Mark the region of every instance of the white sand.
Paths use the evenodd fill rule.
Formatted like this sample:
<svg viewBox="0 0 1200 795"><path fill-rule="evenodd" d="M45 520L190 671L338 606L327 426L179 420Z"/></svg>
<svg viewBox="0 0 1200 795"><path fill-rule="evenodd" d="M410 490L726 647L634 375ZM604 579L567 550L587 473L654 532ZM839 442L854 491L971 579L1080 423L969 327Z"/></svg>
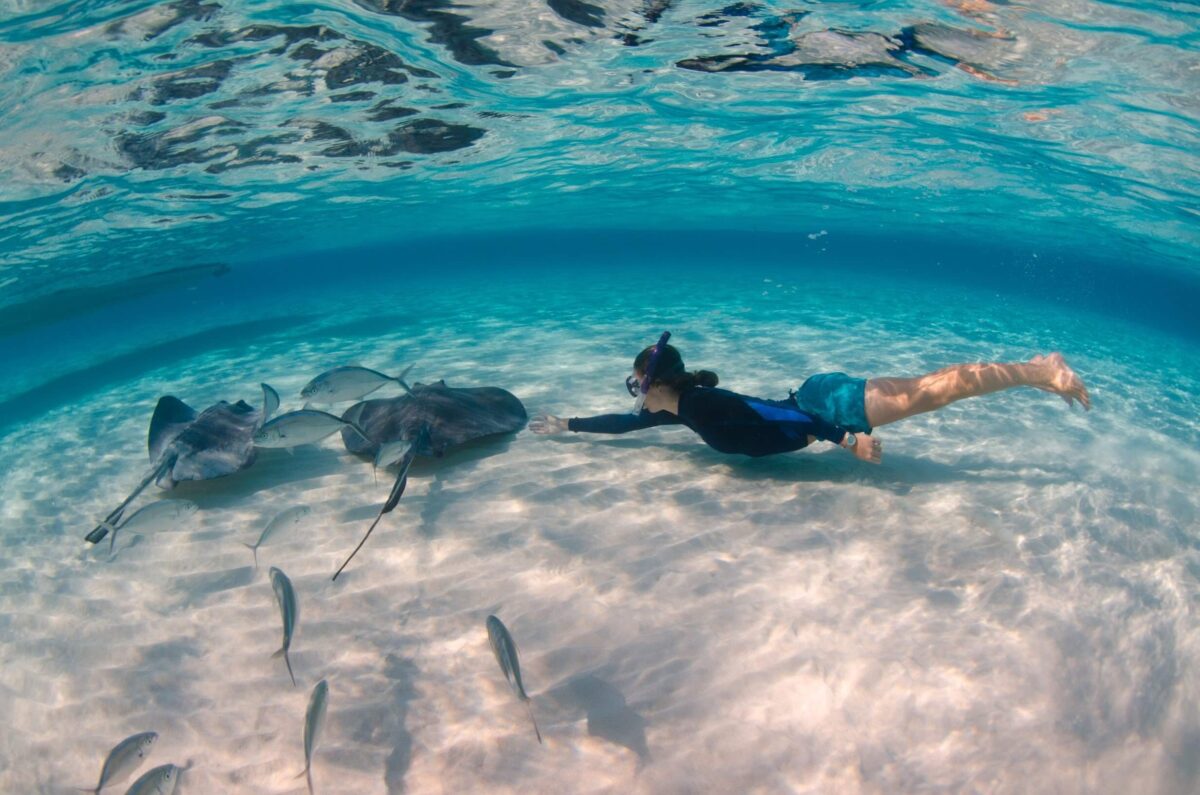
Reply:
<svg viewBox="0 0 1200 795"><path fill-rule="evenodd" d="M659 316L637 286L620 293L553 280L404 296L422 314L405 324L388 295L350 310L338 295L301 298L294 308L322 308L326 328L364 319L357 327L264 340L245 350L201 353L97 390L8 433L0 447L0 792L56 794L95 784L105 752L126 735L151 729L162 735L145 766L189 763L179 793L303 793L303 714L318 679L330 681L328 723L313 766L317 792L843 793L922 792L1186 793L1200 789L1200 533L1197 529L1197 374L1195 348L1130 326L964 292L945 297L886 287L848 307L833 286L806 293L784 277L743 276L703 293L692 285L652 299L671 313ZM155 535L119 537L115 560L80 538L131 489L146 466L145 433L155 398L169 392L200 408L220 398L257 400L259 380L271 382L295 409L302 384L325 367L353 361L393 371L416 359L415 379L507 387L535 411L578 416L629 409L621 384L633 354L668 326L691 366L716 369L730 389L777 398L809 373L837 368L865 376L913 374L956 361L1010 359L1061 348L1091 386L1096 406L1089 416L1033 389L992 396L881 430L886 463L874 469L829 446L759 461L717 455L684 428L615 437L521 435L415 465L407 493L337 584L328 579L365 530L391 484L333 439L291 454L266 450L252 469L223 480L181 486L169 496L194 500L202 510L185 526ZM541 747L489 650L484 618L500 615L519 644L525 681L546 741ZM266 570L281 567L296 586L301 614L291 653L297 688L276 658L282 629ZM314 508L304 527L261 547L257 572L246 548L274 513L301 502Z"/></svg>

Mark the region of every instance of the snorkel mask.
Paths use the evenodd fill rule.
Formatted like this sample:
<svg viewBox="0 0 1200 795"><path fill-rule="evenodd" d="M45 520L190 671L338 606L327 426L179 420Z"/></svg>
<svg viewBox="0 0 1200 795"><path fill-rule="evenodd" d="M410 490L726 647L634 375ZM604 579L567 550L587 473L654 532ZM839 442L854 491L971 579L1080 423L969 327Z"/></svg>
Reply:
<svg viewBox="0 0 1200 795"><path fill-rule="evenodd" d="M646 397L653 379L660 354L665 347L671 335L669 331L664 331L655 346L646 365L644 375L635 392L632 375L626 382L627 387L636 398L633 413L638 414L642 411Z"/></svg>

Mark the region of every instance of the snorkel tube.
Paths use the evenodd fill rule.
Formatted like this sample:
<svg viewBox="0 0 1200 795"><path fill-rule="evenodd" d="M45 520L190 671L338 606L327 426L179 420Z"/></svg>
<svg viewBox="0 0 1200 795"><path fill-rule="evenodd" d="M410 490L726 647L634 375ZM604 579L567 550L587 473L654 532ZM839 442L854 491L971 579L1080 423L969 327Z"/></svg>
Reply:
<svg viewBox="0 0 1200 795"><path fill-rule="evenodd" d="M646 366L644 376L641 382L639 393L636 398L633 413L637 415L641 412L654 375L659 356L669 340L671 335L669 331L664 331L655 345Z"/></svg>

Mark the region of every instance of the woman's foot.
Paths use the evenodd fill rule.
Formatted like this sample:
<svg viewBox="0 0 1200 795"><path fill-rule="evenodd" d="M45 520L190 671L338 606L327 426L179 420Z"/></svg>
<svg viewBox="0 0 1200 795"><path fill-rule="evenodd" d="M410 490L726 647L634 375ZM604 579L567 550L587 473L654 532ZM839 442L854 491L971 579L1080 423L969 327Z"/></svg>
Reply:
<svg viewBox="0 0 1200 795"><path fill-rule="evenodd" d="M1071 406L1078 400L1085 410L1090 410L1090 397L1084 383L1065 361L1061 353L1055 352L1047 356L1034 356L1029 363L1043 367L1045 374L1043 384L1034 384L1038 388L1058 394Z"/></svg>

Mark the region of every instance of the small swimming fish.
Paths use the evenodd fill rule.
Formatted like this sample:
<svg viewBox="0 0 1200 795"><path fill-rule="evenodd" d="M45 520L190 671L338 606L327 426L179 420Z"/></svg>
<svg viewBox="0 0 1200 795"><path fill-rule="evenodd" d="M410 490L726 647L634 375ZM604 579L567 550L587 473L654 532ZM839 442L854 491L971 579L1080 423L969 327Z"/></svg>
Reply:
<svg viewBox="0 0 1200 795"><path fill-rule="evenodd" d="M514 692L527 706L539 744L542 740L532 709L530 697L526 694L521 677L518 654L515 643L504 624L494 615L489 615L486 621L490 644L499 665Z"/></svg>
<svg viewBox="0 0 1200 795"><path fill-rule="evenodd" d="M254 553L255 566L257 569L257 549L271 536L277 531L283 528L290 528L299 525L301 521L311 513L311 507L301 505L286 509L271 519L261 533L257 541L253 545L242 543Z"/></svg>
<svg viewBox="0 0 1200 795"><path fill-rule="evenodd" d="M386 467L401 461L412 447L412 441L393 441L381 445L374 462L373 472L376 472L379 467Z"/></svg>
<svg viewBox="0 0 1200 795"><path fill-rule="evenodd" d="M311 761L324 724L327 704L328 688L326 680L322 679L313 689L306 712L304 739L305 755L306 762L304 770L296 777L306 776L309 793L313 795L313 785L311 773Z"/></svg>
<svg viewBox="0 0 1200 795"><path fill-rule="evenodd" d="M154 732L146 732L133 735L124 739L111 750L104 762L97 787L89 791L97 795L105 787L124 780L130 776L143 762L158 738L158 734Z"/></svg>
<svg viewBox="0 0 1200 795"><path fill-rule="evenodd" d="M288 577L276 567L271 567L270 572L270 580L280 608L283 627L283 640L281 649L274 653L272 657L283 656L294 687L296 683L288 654L298 615L298 607L293 587Z"/></svg>
<svg viewBox="0 0 1200 795"><path fill-rule="evenodd" d="M173 526L198 512L198 505L188 500L178 500L164 499L147 504L126 519L119 525L115 526L101 521L100 526L109 528L111 532L110 539L110 554L113 550L118 530L128 530L139 533L161 530Z"/></svg>
<svg viewBox="0 0 1200 795"><path fill-rule="evenodd" d="M180 768L172 764L167 764L150 770L142 776L127 790L126 795L173 795L178 779Z"/></svg>
<svg viewBox="0 0 1200 795"><path fill-rule="evenodd" d="M408 392L412 391L404 379L412 368L411 364L400 376L392 377L377 371L359 366L346 366L334 368L319 375L303 387L300 394L303 398L328 403L357 400L377 390L389 382L396 382Z"/></svg>
<svg viewBox="0 0 1200 795"><path fill-rule="evenodd" d="M283 414L267 422L254 434L253 440L256 447L271 448L285 448L317 442L345 427L350 427L366 440L368 438L363 430L354 423L346 421L332 414L314 409L303 409Z"/></svg>
<svg viewBox="0 0 1200 795"><path fill-rule="evenodd" d="M265 423L278 408L280 404L280 398L277 391L269 385L265 383L260 384L263 394L263 410L262 422Z"/></svg>

